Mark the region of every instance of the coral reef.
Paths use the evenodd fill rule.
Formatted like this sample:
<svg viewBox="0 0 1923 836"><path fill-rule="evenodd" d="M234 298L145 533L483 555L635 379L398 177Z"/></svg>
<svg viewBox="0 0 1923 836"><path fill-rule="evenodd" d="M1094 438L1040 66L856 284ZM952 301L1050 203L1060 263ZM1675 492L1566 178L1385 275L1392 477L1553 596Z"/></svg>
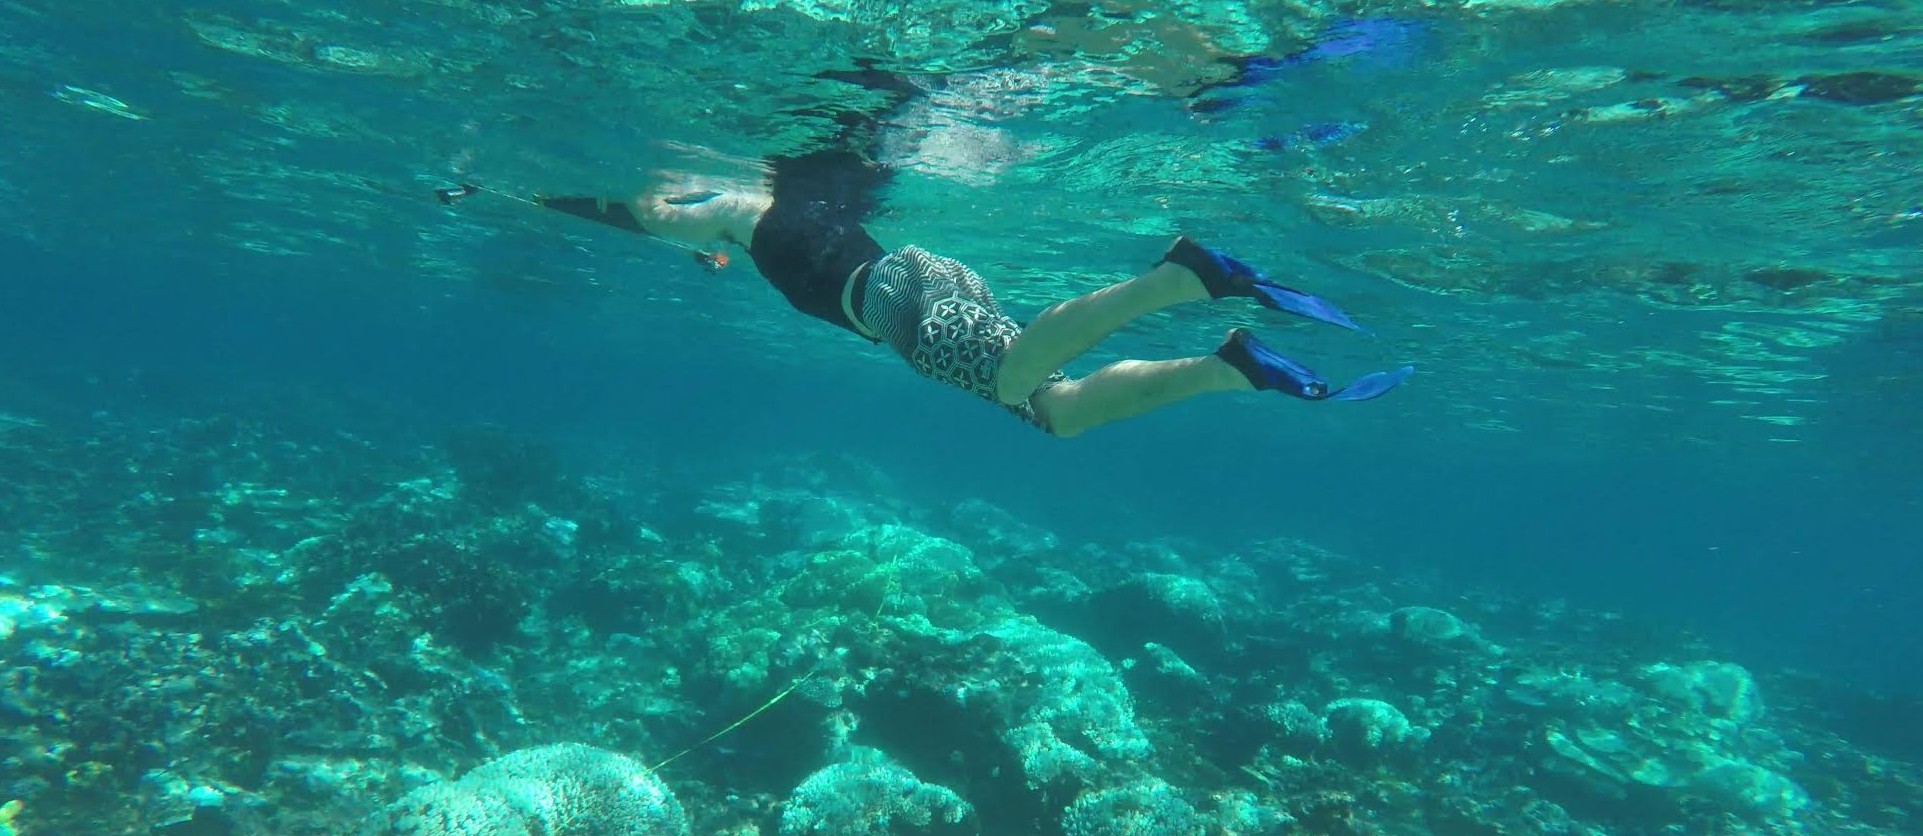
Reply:
<svg viewBox="0 0 1923 836"><path fill-rule="evenodd" d="M835 834L839 836L879 836L915 834L954 834L977 833L972 806L951 790L922 782L879 750L852 746L845 759L815 772L798 786L781 812L780 836L805 836L809 834Z"/></svg>
<svg viewBox="0 0 1923 836"><path fill-rule="evenodd" d="M485 763L455 781L435 783L414 790L384 810L383 821L369 832L394 836L506 836L536 833L551 836L687 836L690 828L682 808L659 779L640 762L624 755L578 744L554 744L516 751Z"/></svg>
<svg viewBox="0 0 1923 836"><path fill-rule="evenodd" d="M0 509L21 532L0 583L0 781L9 828L31 833L386 833L1041 834L1045 836L1476 833L1905 833L1923 822L1923 784L1898 737L1860 738L1904 711L1783 673L1748 668L1701 642L1627 626L1621 619L1400 578L1296 540L1223 547L1192 543L1070 544L977 500L935 514L886 497L885 480L858 463L826 459L780 464L737 481L649 494L645 481L576 477L558 457L489 429L403 456L336 435L289 437L243 420L206 420L159 428L26 426L0 436L0 460L21 465Z"/></svg>

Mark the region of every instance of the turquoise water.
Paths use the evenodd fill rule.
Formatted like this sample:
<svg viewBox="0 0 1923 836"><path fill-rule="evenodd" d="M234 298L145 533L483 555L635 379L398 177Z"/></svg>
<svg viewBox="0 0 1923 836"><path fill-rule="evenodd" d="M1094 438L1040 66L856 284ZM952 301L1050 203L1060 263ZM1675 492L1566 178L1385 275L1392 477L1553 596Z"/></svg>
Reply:
<svg viewBox="0 0 1923 836"><path fill-rule="evenodd" d="M1913 832L1922 804L1923 8L1914 3L0 3L0 631L11 731L0 733L0 801L23 800L21 832L346 832L344 811L382 804L518 749L570 741L626 753L647 765L744 716L799 677L771 727L816 729L856 720L854 739L974 809L977 832ZM833 113L878 110L881 101L817 74L868 62L923 84L870 151L896 168L869 228L887 246L918 244L979 269L1017 317L1130 276L1188 233L1338 302L1376 332L1368 338L1282 321L1251 306L1192 304L1141 320L1068 369L1210 351L1230 326L1249 327L1336 379L1413 362L1418 375L1384 399L1358 405L1218 394L1067 441L916 376L896 356L787 309L744 254L711 276L682 251L478 195L451 208L431 192L464 180L514 193L592 194L640 189L660 169L728 176L823 143ZM701 834L811 809L818 832L859 832L805 801L850 772L902 776L824 736L771 730L764 716L657 772ZM993 722L930 696L1021 675L1125 694L1157 755L1085 746L1102 768L1074 777L1011 761L1038 789L957 764L1016 739L1018 697ZM496 596L525 587L531 618L466 644L450 587L408 566L513 567L483 572ZM1506 653L1383 651L1367 625L1407 606L1445 609ZM1384 764L1343 749L1354 703L1385 700L1422 731ZM1196 640L1164 578L1200 580L1220 598L1216 639ZM344 660L328 673L298 673L281 643L297 628ZM1233 55L1296 56L1259 85L1217 87ZM1183 798L1148 830L1121 830L1118 798ZM489 553L506 536L520 557L409 560L396 542ZM527 532L609 527L654 532L566 546ZM383 620L366 645L327 613L364 606ZM876 534L887 523L958 543L971 558ZM1329 46L1345 21L1370 21L1354 53ZM397 610L353 582L371 572L394 584ZM1303 738L1295 702L1339 730ZM983 726L923 747L917 728ZM1346 820L1302 799L1348 793ZM447 655L409 651L411 636L437 636ZM958 645L1005 647L1000 656L943 656ZM1198 681L1143 644L1176 648Z"/></svg>

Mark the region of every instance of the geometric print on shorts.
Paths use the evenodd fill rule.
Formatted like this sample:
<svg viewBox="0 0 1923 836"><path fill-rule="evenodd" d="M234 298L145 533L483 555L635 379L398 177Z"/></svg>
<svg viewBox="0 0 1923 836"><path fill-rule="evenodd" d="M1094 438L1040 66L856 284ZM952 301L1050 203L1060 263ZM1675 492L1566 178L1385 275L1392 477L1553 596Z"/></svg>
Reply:
<svg viewBox="0 0 1923 836"><path fill-rule="evenodd" d="M995 390L995 377L1005 350L1021 332L1023 326L1006 316L983 280L962 263L909 245L883 256L871 266L862 308L865 324L900 354L921 375L953 385L999 405ZM1046 429L1045 422L1036 414L1031 397L1006 409L1032 425ZM1037 392L1068 379L1058 371L1037 388Z"/></svg>

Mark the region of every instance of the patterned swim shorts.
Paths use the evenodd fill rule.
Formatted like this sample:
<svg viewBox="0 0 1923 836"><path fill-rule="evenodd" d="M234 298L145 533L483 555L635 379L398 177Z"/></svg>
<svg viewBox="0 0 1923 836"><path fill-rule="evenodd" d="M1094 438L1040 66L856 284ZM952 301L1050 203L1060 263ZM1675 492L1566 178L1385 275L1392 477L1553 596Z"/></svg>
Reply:
<svg viewBox="0 0 1923 836"><path fill-rule="evenodd" d="M889 253L871 264L860 308L865 324L922 375L959 387L998 404L994 380L1003 354L1023 328L1005 314L984 281L973 271L959 262L909 245ZM1047 431L1047 424L1036 412L1032 397L1006 409L1027 422ZM1067 379L1059 370L1042 383L1037 393Z"/></svg>

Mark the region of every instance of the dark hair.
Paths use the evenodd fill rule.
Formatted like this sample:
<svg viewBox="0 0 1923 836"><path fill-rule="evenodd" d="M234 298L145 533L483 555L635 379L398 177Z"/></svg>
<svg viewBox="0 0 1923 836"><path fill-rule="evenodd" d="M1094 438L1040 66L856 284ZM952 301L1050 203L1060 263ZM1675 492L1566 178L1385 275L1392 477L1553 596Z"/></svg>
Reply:
<svg viewBox="0 0 1923 836"><path fill-rule="evenodd" d="M827 119L836 126L834 132L806 152L770 158L773 198L777 203L791 206L821 202L859 218L868 216L879 206L878 194L893 179L893 168L877 159L881 132L899 110L928 93L928 88L906 74L876 68L871 61L857 60L855 70L829 70L814 74L818 78L848 83L881 94L883 102L879 107L860 108L824 106L807 108L797 114Z"/></svg>

